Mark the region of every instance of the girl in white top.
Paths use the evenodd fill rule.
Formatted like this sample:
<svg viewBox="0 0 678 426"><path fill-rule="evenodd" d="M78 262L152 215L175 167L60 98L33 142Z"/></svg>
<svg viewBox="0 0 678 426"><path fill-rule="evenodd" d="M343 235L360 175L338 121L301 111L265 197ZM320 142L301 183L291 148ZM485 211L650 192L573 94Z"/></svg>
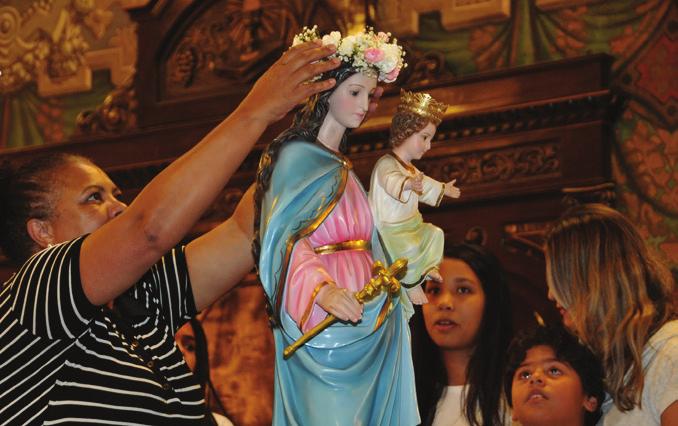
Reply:
<svg viewBox="0 0 678 426"><path fill-rule="evenodd" d="M504 281L502 270L496 258L480 246L468 244L446 246L445 256L440 266L442 282L426 281L423 288L430 302L416 309L411 322L413 330L413 354L418 403L423 425L448 426L509 425L511 420L502 396L502 379L507 349L512 336L509 291Z"/></svg>
<svg viewBox="0 0 678 426"><path fill-rule="evenodd" d="M639 233L628 219L615 210L601 204L590 204L575 207L564 214L547 236L546 255L546 272L550 298L555 301L563 317L563 321L602 361L605 371L607 391L611 399L604 404L601 425L678 425L678 326L675 303L672 299L676 286L668 270L647 247Z"/></svg>

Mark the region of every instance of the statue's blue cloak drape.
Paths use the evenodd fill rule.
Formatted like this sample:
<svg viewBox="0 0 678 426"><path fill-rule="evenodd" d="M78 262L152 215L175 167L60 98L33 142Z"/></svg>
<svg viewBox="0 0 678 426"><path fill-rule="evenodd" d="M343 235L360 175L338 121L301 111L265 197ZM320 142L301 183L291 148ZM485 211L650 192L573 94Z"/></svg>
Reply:
<svg viewBox="0 0 678 426"><path fill-rule="evenodd" d="M277 325L273 330L276 350L275 379L274 425L413 425L419 423L412 364L408 321L412 306L406 297L390 296L384 293L365 304L363 318L358 325L336 323L315 337L287 360L283 360L283 350L301 336L300 329L284 309L284 289L288 266L297 241L311 234L327 217L342 196L351 168L349 160L319 145L303 141L288 141L281 147L268 190L263 196L260 228L261 248L259 274ZM372 240L373 259L389 264L375 229ZM385 305L388 313L381 324L380 313Z"/></svg>

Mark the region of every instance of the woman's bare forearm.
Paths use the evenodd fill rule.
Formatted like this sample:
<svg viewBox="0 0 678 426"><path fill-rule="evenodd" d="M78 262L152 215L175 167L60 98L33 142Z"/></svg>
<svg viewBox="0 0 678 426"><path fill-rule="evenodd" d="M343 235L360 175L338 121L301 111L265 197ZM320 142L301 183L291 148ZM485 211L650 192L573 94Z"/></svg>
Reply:
<svg viewBox="0 0 678 426"><path fill-rule="evenodd" d="M331 48L307 45L288 52L262 76L238 108L195 146L156 176L123 213L90 235L82 245L80 270L85 294L93 304L107 303L132 285L168 250L179 242L224 187L268 125L280 118L306 96L333 86L333 81L306 83L312 76L336 66L332 61L314 62L332 52Z"/></svg>

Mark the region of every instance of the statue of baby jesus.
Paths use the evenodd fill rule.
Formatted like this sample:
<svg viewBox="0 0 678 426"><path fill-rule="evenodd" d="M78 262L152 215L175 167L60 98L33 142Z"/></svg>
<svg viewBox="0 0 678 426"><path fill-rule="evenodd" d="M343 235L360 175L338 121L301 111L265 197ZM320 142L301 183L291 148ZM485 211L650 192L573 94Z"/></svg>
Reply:
<svg viewBox="0 0 678 426"><path fill-rule="evenodd" d="M427 93L414 93L403 90L397 111L392 120L390 130L390 143L393 150L378 160L372 173L369 196L369 200L375 222L389 254L393 259L404 258L408 259L408 272L401 282L413 304L424 304L428 301L421 285L427 277L438 282L443 282L438 267L443 258L444 234L441 229L430 223L425 223L418 209L419 201L437 207L445 196L457 199L460 195L460 189L454 185L456 180L445 183L439 182L423 174L412 164L412 160L419 160L430 148L432 139L447 108L446 104L438 102Z"/></svg>

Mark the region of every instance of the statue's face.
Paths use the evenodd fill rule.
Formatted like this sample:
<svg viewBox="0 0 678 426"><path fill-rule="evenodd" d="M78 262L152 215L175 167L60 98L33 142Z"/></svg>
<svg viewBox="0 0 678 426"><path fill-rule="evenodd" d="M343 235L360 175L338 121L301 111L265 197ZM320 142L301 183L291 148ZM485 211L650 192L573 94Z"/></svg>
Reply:
<svg viewBox="0 0 678 426"><path fill-rule="evenodd" d="M406 161L417 160L421 159L426 152L431 148L431 141L436 132L436 126L430 122L421 130L414 133L407 138L399 145L400 157Z"/></svg>
<svg viewBox="0 0 678 426"><path fill-rule="evenodd" d="M332 119L345 128L355 128L359 127L366 115L371 97L376 87L377 81L376 77L366 75L362 73L356 73L342 82L329 97L329 107L328 118Z"/></svg>

